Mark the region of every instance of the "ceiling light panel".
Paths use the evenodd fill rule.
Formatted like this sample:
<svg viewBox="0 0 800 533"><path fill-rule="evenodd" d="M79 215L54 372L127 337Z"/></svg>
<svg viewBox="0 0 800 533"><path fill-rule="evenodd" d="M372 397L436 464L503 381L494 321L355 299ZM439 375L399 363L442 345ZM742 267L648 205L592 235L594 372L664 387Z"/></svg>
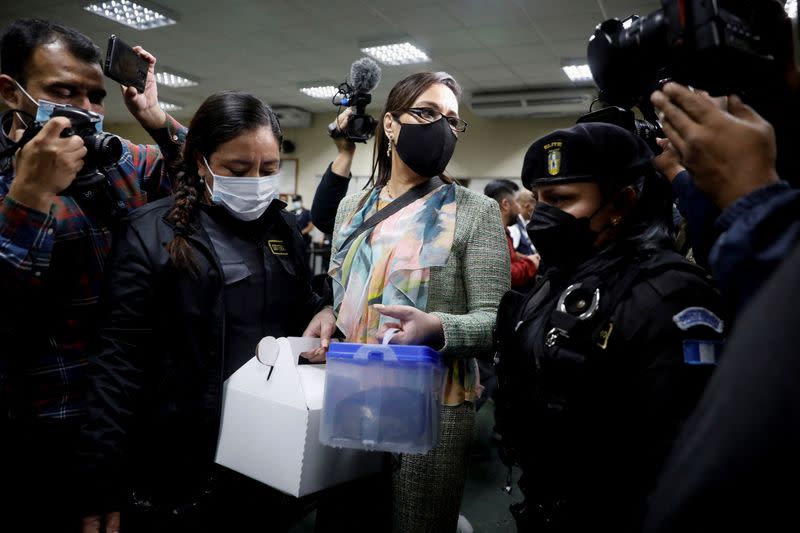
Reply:
<svg viewBox="0 0 800 533"><path fill-rule="evenodd" d="M389 65L402 65L407 64L422 63L430 61L429 56L423 51L408 41L403 43L390 44L366 47L361 48L361 51L381 63Z"/></svg>
<svg viewBox="0 0 800 533"><path fill-rule="evenodd" d="M298 90L303 93L314 98L323 99L330 99L338 93L338 88L331 85L311 85L302 87Z"/></svg>
<svg viewBox="0 0 800 533"><path fill-rule="evenodd" d="M166 15L137 3L129 0L110 0L112 1L94 3L84 7L85 10L108 19L138 30L145 30L175 24L175 20Z"/></svg>
<svg viewBox="0 0 800 533"><path fill-rule="evenodd" d="M588 64L579 64L575 65L568 65L561 67L570 80L574 82L587 81L593 80L592 74Z"/></svg>
<svg viewBox="0 0 800 533"><path fill-rule="evenodd" d="M198 82L179 75L168 72L156 72L156 79L158 84L169 87L178 88L193 87L198 85Z"/></svg>

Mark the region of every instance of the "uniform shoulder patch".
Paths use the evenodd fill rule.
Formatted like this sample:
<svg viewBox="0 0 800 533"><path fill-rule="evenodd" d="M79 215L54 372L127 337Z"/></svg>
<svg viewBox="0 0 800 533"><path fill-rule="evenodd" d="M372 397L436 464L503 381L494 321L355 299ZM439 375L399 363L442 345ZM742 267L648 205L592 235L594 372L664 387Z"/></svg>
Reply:
<svg viewBox="0 0 800 533"><path fill-rule="evenodd" d="M724 321L711 311L703 307L689 307L673 316L673 320L679 329L686 331L690 328L698 326L705 326L710 328L720 334L724 331Z"/></svg>

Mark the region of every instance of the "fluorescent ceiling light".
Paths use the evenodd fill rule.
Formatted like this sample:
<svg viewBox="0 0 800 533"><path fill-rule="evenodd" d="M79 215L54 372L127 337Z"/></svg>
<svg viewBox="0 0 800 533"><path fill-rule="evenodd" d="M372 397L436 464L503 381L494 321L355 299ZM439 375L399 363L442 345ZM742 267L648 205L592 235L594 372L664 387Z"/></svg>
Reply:
<svg viewBox="0 0 800 533"><path fill-rule="evenodd" d="M315 85L302 87L298 90L303 93L314 98L325 99L330 99L338 93L338 88L331 85Z"/></svg>
<svg viewBox="0 0 800 533"><path fill-rule="evenodd" d="M129 0L110 0L110 1L94 3L84 7L85 10L108 19L138 30L145 30L173 24L177 21L155 10Z"/></svg>
<svg viewBox="0 0 800 533"><path fill-rule="evenodd" d="M798 8L797 4L797 0L787 0L784 7L785 7L786 12L790 18L797 18L798 14L797 8Z"/></svg>
<svg viewBox="0 0 800 533"><path fill-rule="evenodd" d="M156 72L156 79L158 84L175 88L180 88L198 86L197 82L179 75L167 72Z"/></svg>
<svg viewBox="0 0 800 533"><path fill-rule="evenodd" d="M175 111L183 109L183 106L176 104L168 102L163 101L159 101L159 106L165 111Z"/></svg>
<svg viewBox="0 0 800 533"><path fill-rule="evenodd" d="M582 64L578 65L568 65L561 67L570 80L574 82L585 81L590 81L593 79L591 71L588 64Z"/></svg>
<svg viewBox="0 0 800 533"><path fill-rule="evenodd" d="M361 48L361 51L381 63L391 65L398 65L427 62L431 60L426 53L409 42L367 47Z"/></svg>

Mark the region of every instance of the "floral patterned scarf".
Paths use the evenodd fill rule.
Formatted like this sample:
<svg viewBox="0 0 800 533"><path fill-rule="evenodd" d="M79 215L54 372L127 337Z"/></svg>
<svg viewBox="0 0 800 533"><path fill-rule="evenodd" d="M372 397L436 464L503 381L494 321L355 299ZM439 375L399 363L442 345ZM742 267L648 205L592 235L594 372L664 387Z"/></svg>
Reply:
<svg viewBox="0 0 800 533"><path fill-rule="evenodd" d="M334 307L337 317L337 325L345 334L348 342L377 343L375 336L383 323L392 319L381 315L371 306L375 304L394 305L407 305L426 311L431 266L445 266L449 256L455 232L456 198L455 184L444 184L425 196L413 202L355 239L349 249L341 250L332 258L329 273L333 279ZM338 242L343 242L380 208L380 189L376 188L370 194L362 206L340 230Z"/></svg>

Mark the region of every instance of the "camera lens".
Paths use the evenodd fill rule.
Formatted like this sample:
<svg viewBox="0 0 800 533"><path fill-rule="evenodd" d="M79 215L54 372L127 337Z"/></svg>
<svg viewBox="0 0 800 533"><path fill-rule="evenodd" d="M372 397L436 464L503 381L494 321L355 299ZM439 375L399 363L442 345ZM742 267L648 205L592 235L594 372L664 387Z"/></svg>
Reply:
<svg viewBox="0 0 800 533"><path fill-rule="evenodd" d="M88 151L95 157L99 166L104 167L116 163L122 156L122 143L118 137L108 133L102 132L83 138Z"/></svg>

